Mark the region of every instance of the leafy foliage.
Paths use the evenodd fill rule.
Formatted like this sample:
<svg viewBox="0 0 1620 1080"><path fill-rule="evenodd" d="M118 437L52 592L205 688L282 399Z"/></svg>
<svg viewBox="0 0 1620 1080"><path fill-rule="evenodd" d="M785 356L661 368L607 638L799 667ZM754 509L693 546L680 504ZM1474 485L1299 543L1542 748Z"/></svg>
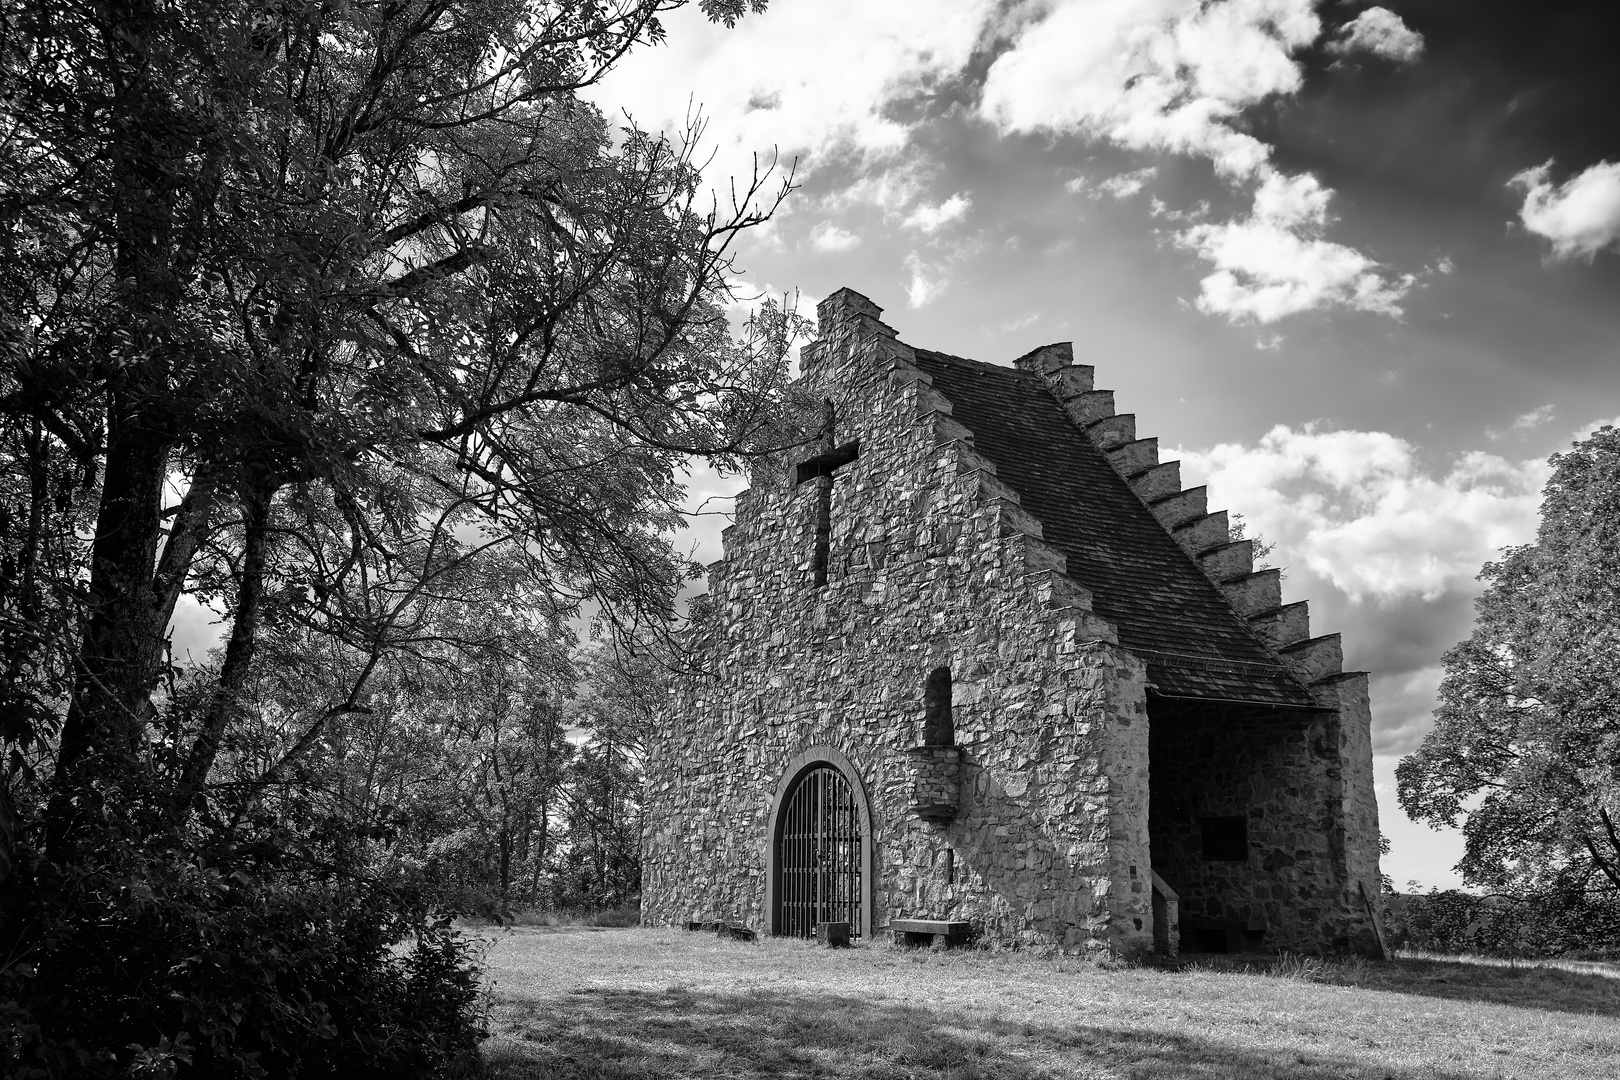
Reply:
<svg viewBox="0 0 1620 1080"><path fill-rule="evenodd" d="M1486 565L1480 576L1489 585L1478 601L1475 633L1446 654L1435 727L1417 752L1400 763L1397 772L1401 805L1413 819L1462 827L1467 849L1459 867L1466 881L1545 906L1559 899L1572 912L1584 905L1610 910L1620 905L1620 432L1607 426L1552 460L1553 474L1546 487L1536 543L1504 551L1502 560ZM1612 917L1591 920L1590 942L1620 944Z"/></svg>
<svg viewBox="0 0 1620 1080"><path fill-rule="evenodd" d="M784 403L786 348L800 321L769 303L738 337L729 322L729 244L787 193L757 176L727 212L702 204L692 142L615 127L577 94L637 46L662 39L659 16L684 0L408 0L386 3L23 0L0 11L0 732L0 973L11 1029L7 1067L54 1074L365 1075L444 1072L464 1065L478 1027L468 953L428 912L492 893L487 876L454 894L433 877L494 865L497 901L546 857L547 799L569 766L556 692L571 679L572 626L588 604L605 626L657 636L676 622L675 595L689 569L666 540L680 516L680 463L694 452L727 467L793 437ZM166 628L187 593L227 618L229 639L210 662L182 669L167 652ZM728 26L762 0L702 0L701 10ZM452 823L483 843L476 857L451 856ZM607 760L610 793L629 775Z"/></svg>

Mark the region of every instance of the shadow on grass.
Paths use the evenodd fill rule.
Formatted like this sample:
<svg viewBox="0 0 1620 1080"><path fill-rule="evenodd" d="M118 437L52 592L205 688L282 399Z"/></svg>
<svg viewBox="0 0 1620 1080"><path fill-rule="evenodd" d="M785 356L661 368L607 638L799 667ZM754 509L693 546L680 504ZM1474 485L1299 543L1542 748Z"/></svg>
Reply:
<svg viewBox="0 0 1620 1080"><path fill-rule="evenodd" d="M1185 954L1180 962L1169 965L1170 970L1196 969L1285 978L1371 990L1540 1010L1620 1018L1620 971L1583 971L1529 961L1515 963L1463 958L1399 957L1384 962L1328 960L1285 952L1279 956L1251 955Z"/></svg>
<svg viewBox="0 0 1620 1080"><path fill-rule="evenodd" d="M1375 1062L1281 1048L1245 1047L1177 1034L1076 1025L1056 1027L983 1019L940 1010L876 1003L849 995L734 995L673 990L582 990L505 1016L488 1051L489 1074L497 1080L749 1080L768 1077L851 1078L858 1080L1036 1080L1097 1073L1140 1080L1194 1075L1209 1080L1343 1080L1347 1078L1460 1080L1465 1074L1436 1071L1431 1065L1415 1071Z"/></svg>
<svg viewBox="0 0 1620 1080"><path fill-rule="evenodd" d="M1473 963L1463 960L1399 958L1383 963L1343 968L1344 977L1335 977L1331 967L1326 982L1359 986L1363 988L1454 1000L1620 1018L1620 977L1543 966Z"/></svg>

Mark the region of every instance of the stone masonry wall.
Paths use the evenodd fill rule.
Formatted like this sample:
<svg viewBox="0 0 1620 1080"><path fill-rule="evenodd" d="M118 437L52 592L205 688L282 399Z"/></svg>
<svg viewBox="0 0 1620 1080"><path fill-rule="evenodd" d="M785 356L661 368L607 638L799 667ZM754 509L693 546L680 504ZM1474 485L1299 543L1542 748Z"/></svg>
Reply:
<svg viewBox="0 0 1620 1080"><path fill-rule="evenodd" d="M816 744L836 747L852 762L871 801L876 873L870 885L875 929L901 917L967 919L985 940L1051 945L1074 951L1151 947L1145 676L1142 662L1118 647L1111 627L1091 613L1086 592L1062 574L1062 556L1040 541L1040 527L982 457L869 301L843 290L821 305L822 341L806 351L804 383L836 407L835 446L859 440L859 456L823 480L794 485L793 462L770 462L757 469L726 534L726 557L710 569L711 608L701 647L713 675L683 685L648 756L642 918L653 925L722 918L766 931L767 830L772 797L791 758ZM914 814L907 751L922 742L923 679L941 664L953 672L955 737L963 758L958 813L944 824ZM831 484L828 582L816 588L814 558L820 483Z"/></svg>
<svg viewBox="0 0 1620 1080"><path fill-rule="evenodd" d="M1184 947L1194 947L1199 922L1234 921L1254 929L1264 928L1264 947L1316 950L1343 936L1351 911L1344 895L1338 808L1340 779L1335 717L1328 713L1243 711L1183 703L1178 709L1154 710L1150 762L1152 793L1151 826L1154 868L1179 895ZM1245 817L1249 853L1243 861L1207 861L1203 858L1201 821L1207 817Z"/></svg>

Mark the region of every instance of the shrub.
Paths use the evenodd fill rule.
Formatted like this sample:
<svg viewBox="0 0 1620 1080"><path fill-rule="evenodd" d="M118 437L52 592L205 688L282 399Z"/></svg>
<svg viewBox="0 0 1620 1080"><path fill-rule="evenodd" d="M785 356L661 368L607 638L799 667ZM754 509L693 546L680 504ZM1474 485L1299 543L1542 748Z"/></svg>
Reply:
<svg viewBox="0 0 1620 1080"><path fill-rule="evenodd" d="M124 853L57 866L25 851L16 875L0 893L0 1031L0 1072L13 1077L118 1076L238 1078L316 1076L370 1077L449 1076L474 1070L482 1024L473 946L443 920L431 920L418 890L405 883L384 884L293 863L298 851L258 851L227 871L183 850Z"/></svg>

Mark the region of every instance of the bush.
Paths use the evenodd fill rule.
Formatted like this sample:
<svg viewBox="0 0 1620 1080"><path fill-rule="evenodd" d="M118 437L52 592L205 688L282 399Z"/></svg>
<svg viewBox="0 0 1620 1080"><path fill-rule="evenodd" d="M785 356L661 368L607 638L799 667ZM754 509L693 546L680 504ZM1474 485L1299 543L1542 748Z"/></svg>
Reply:
<svg viewBox="0 0 1620 1080"><path fill-rule="evenodd" d="M13 1077L118 1076L238 1078L316 1076L368 1077L451 1076L475 1071L482 1028L478 979L472 947L442 920L430 920L418 890L265 861L263 850L226 872L183 850L108 857L58 867L25 851L14 877L0 893L0 1032L0 1072ZM286 864L294 852L278 851L274 861Z"/></svg>
<svg viewBox="0 0 1620 1080"><path fill-rule="evenodd" d="M1532 896L1491 895L1481 896L1454 890L1431 890L1427 893L1390 896L1386 908L1386 925L1392 947L1427 952L1482 955L1509 958L1581 958L1600 959L1620 956L1620 902L1613 897L1572 889Z"/></svg>

